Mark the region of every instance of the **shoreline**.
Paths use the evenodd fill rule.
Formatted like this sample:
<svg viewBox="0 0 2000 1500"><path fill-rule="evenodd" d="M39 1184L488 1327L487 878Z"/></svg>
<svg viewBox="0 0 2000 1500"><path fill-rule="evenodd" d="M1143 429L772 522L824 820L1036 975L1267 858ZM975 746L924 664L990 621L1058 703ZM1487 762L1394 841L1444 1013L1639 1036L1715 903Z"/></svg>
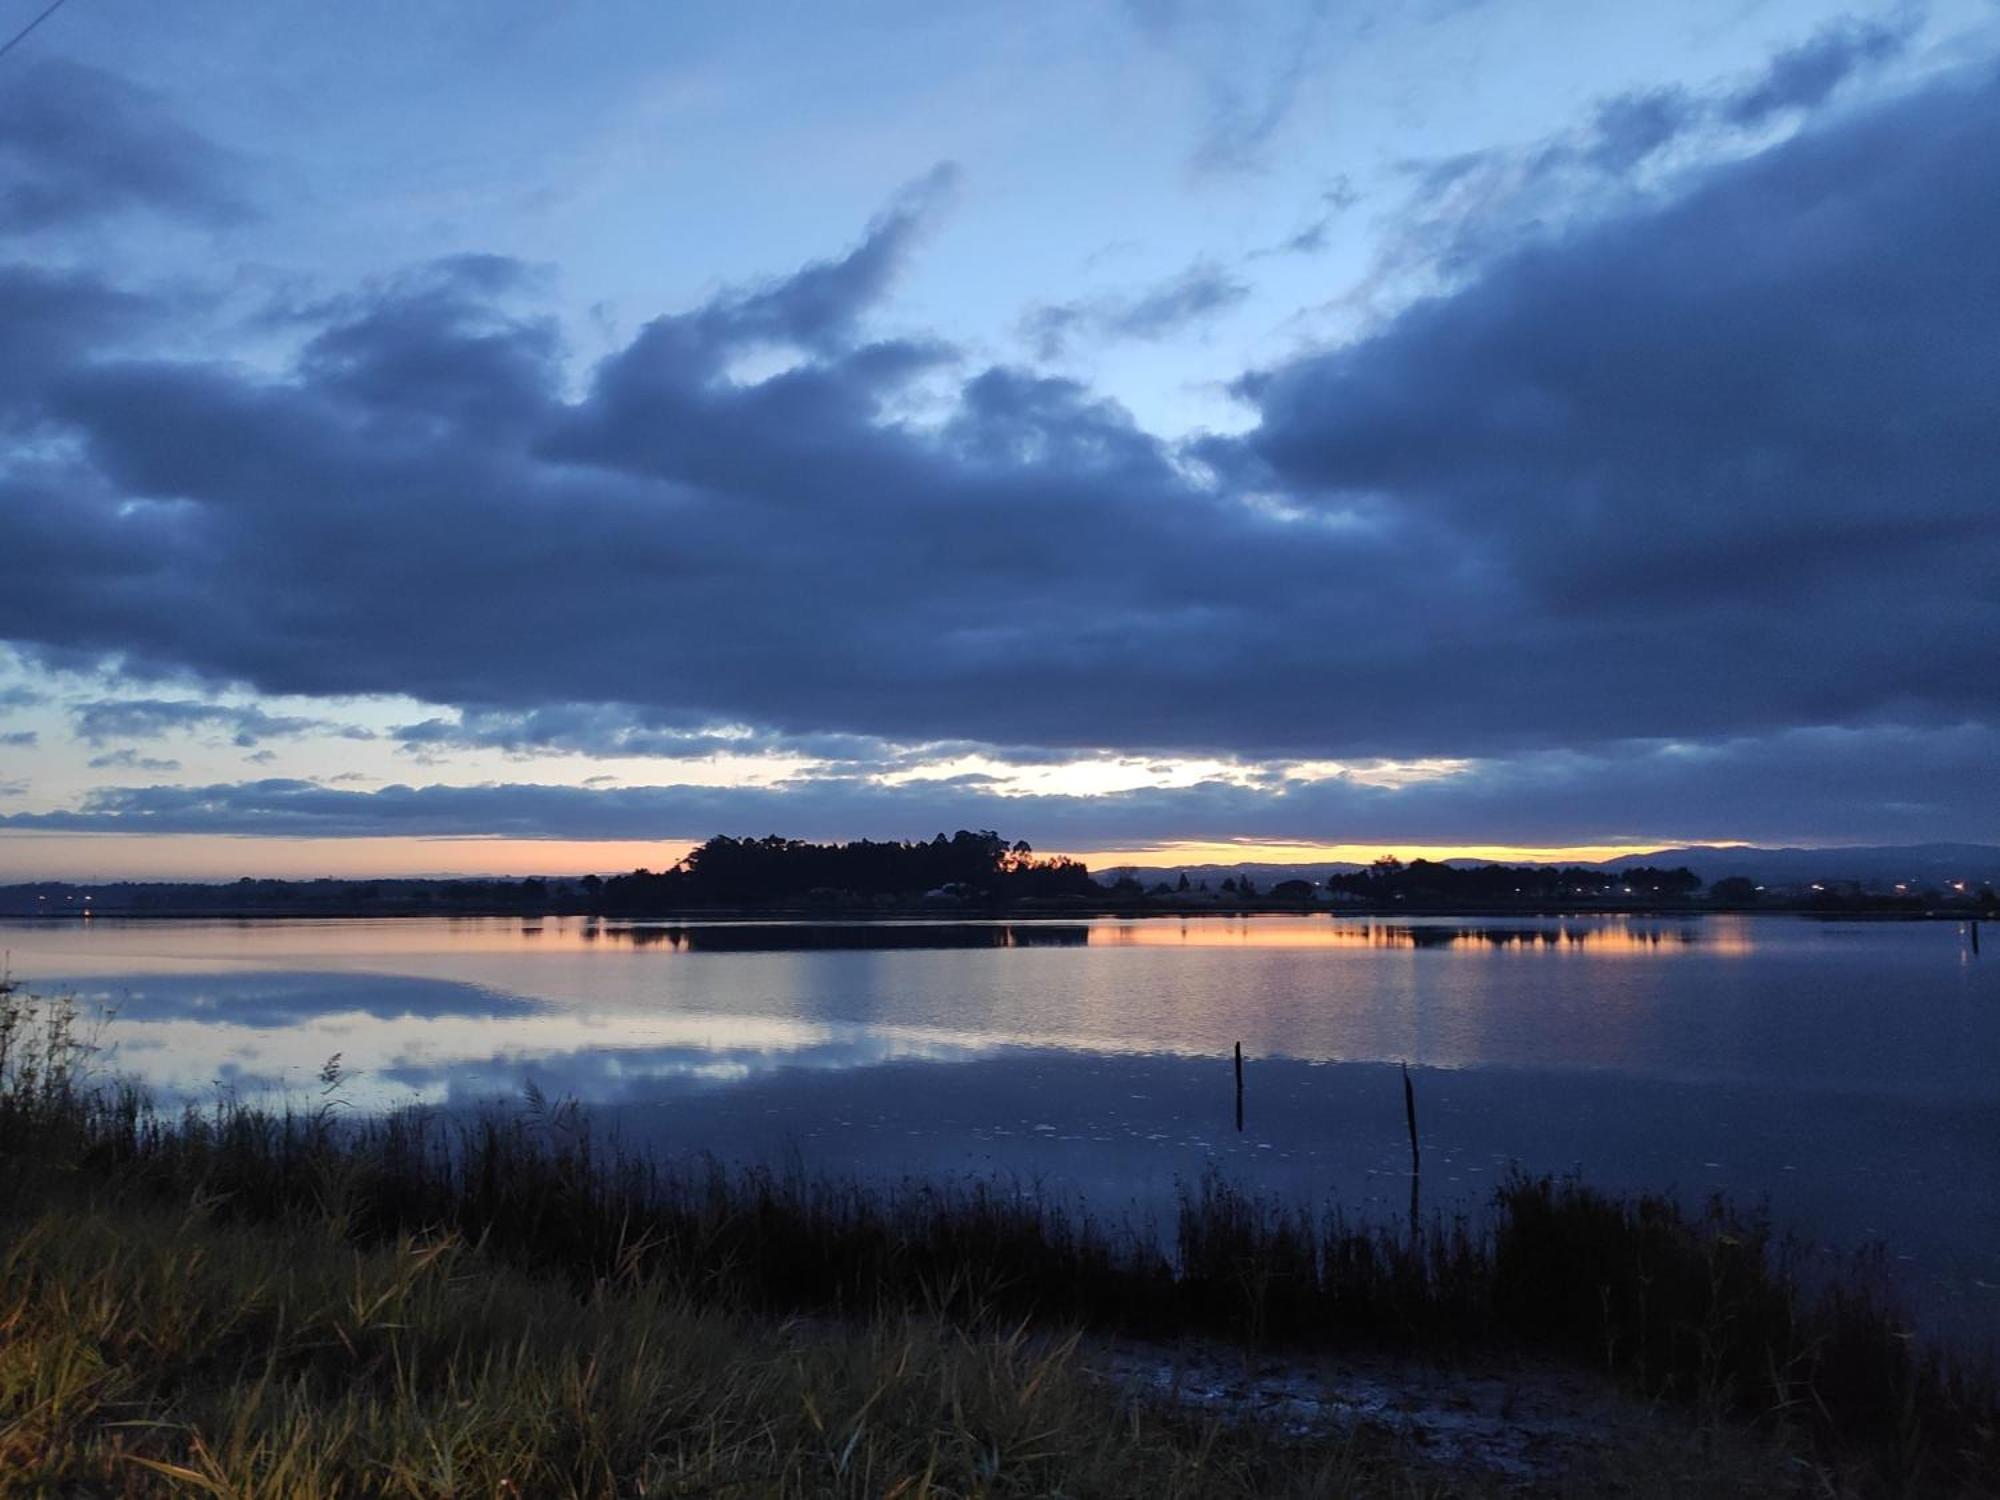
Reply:
<svg viewBox="0 0 2000 1500"><path fill-rule="evenodd" d="M573 907L526 908L493 904L443 908L434 905L128 908L52 912L0 911L0 922L60 926L104 918L124 921L197 920L250 921L300 919L517 919L526 921L579 918L617 925L671 923L757 924L982 923L1267 917L1392 920L1399 918L1519 918L1581 920L1606 917L1665 919L1716 916L1806 917L1833 920L2000 923L2000 914L1987 907L1872 905L1707 906L1646 904L1585 906L1447 904L1309 908L1278 903L1221 907L1211 904L1184 906L1103 903L1074 907L1035 906L759 907L697 907L610 911Z"/></svg>
<svg viewBox="0 0 2000 1500"><path fill-rule="evenodd" d="M464 1121L428 1112L345 1114L331 1063L317 1103L278 1112L232 1100L175 1114L130 1084L88 1076L74 1007L15 988L0 1001L0 1256L57 1300L8 1310L38 1382L74 1366L67 1309L164 1245L171 1264L232 1266L207 1294L258 1305L218 1320L223 1348L186 1357L226 1370L356 1358L302 1417L340 1433L348 1382L370 1383L388 1353L437 1316L429 1367L482 1356L463 1347L453 1288L520 1286L541 1327L591 1322L607 1306L618 1329L725 1327L754 1346L756 1374L890 1339L935 1339L1001 1365L1007 1407L1029 1409L1043 1380L1057 1380L1103 1432L1157 1420L1168 1451L1191 1429L1199 1448L1249 1442L1269 1467L1247 1486L1195 1493L1288 1493L1295 1464L1323 1462L1325 1440L1362 1444L1388 1467L1348 1486L1356 1494L1404 1493L1411 1473L1431 1474L1441 1493L1522 1479L1519 1435L1536 1426L1548 1464L1622 1463L1636 1432L1617 1412L1664 1412L1666 1445L1696 1440L1774 1460L1743 1493L1772 1492L1772 1474L1810 1475L1824 1494L1975 1493L2000 1464L2000 1396L1992 1372L1919 1335L1867 1259L1810 1275L1793 1243L1762 1217L1516 1174L1496 1190L1492 1222L1360 1220L1253 1193L1214 1173L1182 1194L1168 1254L1120 1227L985 1184L913 1179L885 1186L625 1153L572 1108L532 1094L512 1113ZM135 1407L151 1430L204 1433L144 1338L117 1342L132 1389L93 1420L83 1392L44 1433L46 1452L114 1462ZM205 1351L167 1268L112 1297L119 1326L148 1325L162 1299L179 1338ZM325 1296L269 1306L303 1266L351 1262L352 1317L323 1329ZM387 1400L402 1441L431 1442L439 1421L400 1372ZM734 1398L698 1371L684 1373L679 1409L700 1412ZM1540 1369L1519 1405L1495 1394L1496 1371ZM163 1435L153 1461L183 1467L202 1453ZM224 1411L262 1398L233 1385L213 1396ZM259 1344L287 1326L313 1330L303 1343Z"/></svg>

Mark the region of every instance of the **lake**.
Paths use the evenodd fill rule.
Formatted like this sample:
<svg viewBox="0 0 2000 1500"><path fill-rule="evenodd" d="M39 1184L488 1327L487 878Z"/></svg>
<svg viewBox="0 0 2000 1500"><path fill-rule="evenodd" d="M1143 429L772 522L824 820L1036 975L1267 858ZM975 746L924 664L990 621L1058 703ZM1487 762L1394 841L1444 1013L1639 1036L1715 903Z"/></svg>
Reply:
<svg viewBox="0 0 2000 1500"><path fill-rule="evenodd" d="M1178 1188L1212 1166L1277 1193L1389 1217L1405 1211L1410 1183L1400 1067L1416 1082L1426 1209L1475 1212L1508 1167L1581 1174L1595 1185L1767 1202L1776 1220L1836 1248L1883 1240L1932 1327L2000 1329L2000 950L1976 956L1960 924L1767 917L1386 919L1316 916L1122 921L745 924L423 919L0 923L16 978L106 1009L103 1062L172 1096L285 1095L317 1100L319 1069L339 1053L342 1097L358 1108L519 1101L526 1086L581 1100L604 1125L662 1152L696 1151L873 1177L994 1174L1115 1216L1165 1214ZM1246 1050L1246 1128L1235 1131L1231 1048Z"/></svg>

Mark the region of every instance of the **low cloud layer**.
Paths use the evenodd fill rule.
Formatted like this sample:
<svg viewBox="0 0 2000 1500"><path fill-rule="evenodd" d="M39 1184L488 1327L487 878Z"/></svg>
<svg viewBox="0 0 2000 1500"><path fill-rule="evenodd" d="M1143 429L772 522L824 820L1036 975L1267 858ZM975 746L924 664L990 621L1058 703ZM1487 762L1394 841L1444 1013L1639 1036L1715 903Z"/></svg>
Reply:
<svg viewBox="0 0 2000 1500"><path fill-rule="evenodd" d="M345 738L371 738L371 731L303 716L275 715L255 706L231 705L203 701L126 698L83 702L72 707L71 720L75 736L86 744L99 747L117 739L150 740L178 731L205 731L224 735L237 747L254 748L264 739L325 732Z"/></svg>
<svg viewBox="0 0 2000 1500"><path fill-rule="evenodd" d="M1242 837L1328 842L1509 843L1520 840L1522 807L1535 808L1535 830L1546 843L1669 842L1679 837L1874 843L1962 839L1993 834L1966 821L1966 808L2000 806L2000 735L1981 727L1946 730L1798 731L1767 739L1694 747L1674 743L1624 746L1591 754L1555 750L1473 767L1462 774L1390 788L1353 775L1247 784L1226 780L1085 796L996 794L974 781L886 785L864 779L807 777L776 787L647 786L602 788L526 784L390 786L368 792L292 779L192 787L159 785L100 789L73 811L0 815L0 827L47 832L221 834L303 837L397 836L599 840L700 838L716 832L846 838L862 829L875 836L923 837L959 826L992 827L1052 848L1122 847L1179 840L1222 841Z"/></svg>

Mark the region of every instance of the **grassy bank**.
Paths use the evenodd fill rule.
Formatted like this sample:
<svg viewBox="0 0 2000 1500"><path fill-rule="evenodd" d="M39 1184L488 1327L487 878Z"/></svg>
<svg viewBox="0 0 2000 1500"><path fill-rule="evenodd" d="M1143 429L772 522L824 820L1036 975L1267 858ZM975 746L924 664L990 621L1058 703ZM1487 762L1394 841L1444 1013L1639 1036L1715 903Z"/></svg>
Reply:
<svg viewBox="0 0 2000 1500"><path fill-rule="evenodd" d="M1399 1461L1386 1442L1356 1441L1305 1454L1255 1432L1119 1406L1081 1374L1068 1347L1041 1347L1020 1334L967 1338L933 1318L883 1317L838 1326L775 1323L696 1302L645 1276L576 1289L498 1265L451 1234L411 1237L359 1251L311 1223L219 1226L206 1211L58 1196L31 1216L10 1215L0 1273L0 1493L201 1493L242 1497L664 1495L1264 1495L1445 1493L1445 1481Z"/></svg>
<svg viewBox="0 0 2000 1500"><path fill-rule="evenodd" d="M1975 1493L2000 1464L1992 1384L1917 1351L1868 1267L1809 1291L1767 1229L1720 1209L1691 1218L1663 1200L1613 1201L1577 1185L1520 1179L1504 1187L1489 1225L1375 1229L1258 1201L1215 1179L1191 1188L1180 1208L1175 1251L986 1186L871 1188L804 1177L672 1168L607 1147L570 1111L532 1099L516 1117L464 1123L407 1115L353 1122L334 1107L279 1115L229 1104L163 1115L131 1089L85 1087L71 1015L18 994L0 998L0 1200L7 1247L0 1314L0 1472L35 1484L184 1485L218 1494L854 1493L1133 1494L1423 1493L1458 1483L1366 1439L1303 1448L1248 1428L1136 1408L1086 1379L1060 1341L1071 1329L1166 1340L1200 1336L1261 1348L1386 1348L1452 1361L1494 1350L1544 1350L1606 1371L1710 1430L1755 1428L1795 1457L1794 1479L1857 1492Z"/></svg>

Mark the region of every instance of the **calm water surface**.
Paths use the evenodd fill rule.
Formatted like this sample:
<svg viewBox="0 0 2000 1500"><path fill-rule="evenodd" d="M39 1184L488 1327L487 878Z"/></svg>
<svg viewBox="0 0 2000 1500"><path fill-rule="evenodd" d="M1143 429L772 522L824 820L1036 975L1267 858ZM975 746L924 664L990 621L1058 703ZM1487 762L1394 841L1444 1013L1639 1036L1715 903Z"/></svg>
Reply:
<svg viewBox="0 0 2000 1500"><path fill-rule="evenodd" d="M1210 1163L1279 1192L1393 1214L1408 1202L1399 1065L1416 1077L1428 1207L1476 1209L1507 1166L1582 1173L1595 1184L1767 1200L1778 1219L1837 1247L1884 1239L1932 1319L2000 1329L2000 933L1975 957L1957 925L1778 918L1379 920L1316 916L1058 923L728 926L492 920L0 923L16 977L111 1009L103 1037L113 1065L172 1093L307 1091L326 1058L339 1052L356 1105L469 1104L519 1096L525 1084L582 1100L625 1135L653 1145L874 1175L998 1173L1117 1212L1156 1213ZM1249 1058L1246 1131L1235 1133L1229 1050L1240 1039Z"/></svg>

